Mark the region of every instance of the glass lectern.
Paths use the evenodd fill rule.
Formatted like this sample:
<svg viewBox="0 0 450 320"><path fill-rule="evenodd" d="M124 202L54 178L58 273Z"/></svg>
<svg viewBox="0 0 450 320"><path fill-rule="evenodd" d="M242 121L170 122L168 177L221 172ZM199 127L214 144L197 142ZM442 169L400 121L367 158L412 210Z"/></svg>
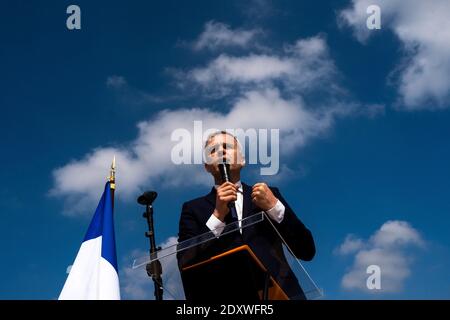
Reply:
<svg viewBox="0 0 450 320"><path fill-rule="evenodd" d="M247 301L302 299L319 299L323 292L319 289L276 228L276 224L263 211L243 219L184 241L163 248L151 255L138 258L133 261L132 272L147 272L151 274L155 267L161 265L162 275L162 283L158 284L163 288L165 300L187 300L200 302ZM261 252L255 247L245 241L247 233L253 228L262 227L268 229L275 233L280 241L276 241L268 252ZM239 239L243 241L232 241L233 245L221 251L211 250L231 239Z"/></svg>

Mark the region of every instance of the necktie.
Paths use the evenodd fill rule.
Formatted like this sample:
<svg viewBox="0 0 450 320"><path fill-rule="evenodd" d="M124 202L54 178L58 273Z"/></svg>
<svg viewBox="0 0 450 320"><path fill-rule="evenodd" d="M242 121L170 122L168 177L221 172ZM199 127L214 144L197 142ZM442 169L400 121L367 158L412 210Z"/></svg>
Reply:
<svg viewBox="0 0 450 320"><path fill-rule="evenodd" d="M230 210L229 214L231 217L231 221L233 222L238 221L238 217L235 204L234 202L230 202L229 204L229 208Z"/></svg>

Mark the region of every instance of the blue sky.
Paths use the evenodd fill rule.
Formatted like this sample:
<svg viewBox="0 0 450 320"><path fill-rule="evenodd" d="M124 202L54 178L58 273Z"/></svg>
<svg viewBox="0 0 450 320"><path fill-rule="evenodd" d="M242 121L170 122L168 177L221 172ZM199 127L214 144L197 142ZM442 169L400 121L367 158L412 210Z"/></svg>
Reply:
<svg viewBox="0 0 450 320"><path fill-rule="evenodd" d="M23 1L5 1L0 17L1 123L0 210L2 216L1 231L0 299L53 299L58 296L96 206L114 153L118 164L115 216L118 259L124 298L150 298L153 291L142 291L141 279L129 274L133 254L146 251L145 222L135 200L142 190L153 189L160 193L155 203L157 241L162 242L177 232L181 203L209 192L212 182L199 165L174 166L167 161L171 147L170 131L182 125L192 129L192 120L260 128L279 128L281 137L280 173L274 177L260 176L257 165L247 167L242 179L250 185L263 180L278 186L299 217L313 232L318 250L314 261L303 263L327 299L450 299L450 283L447 271L450 266L449 212L450 176L450 98L450 32L447 1L413 1L407 5L399 1L272 1L252 1L244 4L240 1L200 1L181 3L177 1L95 1L76 1L81 9L81 30L69 31L66 27L68 1L47 1L45 5ZM367 292L362 268L373 262L382 265L382 291ZM381 30L367 30L365 8L372 3L381 6Z"/></svg>

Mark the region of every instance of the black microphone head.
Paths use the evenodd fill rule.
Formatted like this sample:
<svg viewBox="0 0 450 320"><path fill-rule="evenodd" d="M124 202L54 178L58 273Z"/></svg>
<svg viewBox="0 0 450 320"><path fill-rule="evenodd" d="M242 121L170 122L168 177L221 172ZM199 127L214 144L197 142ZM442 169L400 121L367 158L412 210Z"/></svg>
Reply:
<svg viewBox="0 0 450 320"><path fill-rule="evenodd" d="M230 164L228 163L223 162L218 164L219 170L221 174L223 184L225 182L229 182L230 180Z"/></svg>
<svg viewBox="0 0 450 320"><path fill-rule="evenodd" d="M138 197L137 202L142 205L151 205L154 200L155 200L157 196L157 192L153 191L147 191L142 194L142 195Z"/></svg>

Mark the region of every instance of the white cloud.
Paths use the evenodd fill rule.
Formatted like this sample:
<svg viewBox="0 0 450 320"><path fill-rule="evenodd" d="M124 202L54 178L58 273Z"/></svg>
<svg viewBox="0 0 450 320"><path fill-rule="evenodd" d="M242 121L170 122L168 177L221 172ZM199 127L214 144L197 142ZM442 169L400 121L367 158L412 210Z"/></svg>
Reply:
<svg viewBox="0 0 450 320"><path fill-rule="evenodd" d="M370 240L373 245L379 248L394 248L401 247L406 245L423 246L424 242L418 231L412 228L410 224L404 221L388 221L374 234Z"/></svg>
<svg viewBox="0 0 450 320"><path fill-rule="evenodd" d="M229 129L241 128L245 130L249 128L279 128L282 141L290 141L282 146L281 151L285 155L303 146L311 139L324 133L331 127L336 116L351 111L338 106L314 110L307 108L301 99L288 100L282 97L277 89L266 89L268 90L247 92L236 101L228 113L223 113L197 108L192 109L164 110L157 114L155 118L138 124L139 132L137 138L126 146L97 148L79 160L75 160L53 171L54 185L49 194L65 198L65 212L68 216L83 212L90 215L88 208L97 202L102 191L102 186L108 173L108 168L114 155L116 156L117 170L116 178L118 191L116 199L125 200L134 198L144 186L158 185L169 186L181 186L189 181L189 185L210 183L210 178L201 165L175 165L171 160L171 150L178 142L171 141L171 134L175 129L184 128L190 132L194 139L193 122L200 119L203 123L203 130L208 128ZM194 141L193 145L202 145L204 141ZM186 148L194 148L186 144Z"/></svg>
<svg viewBox="0 0 450 320"><path fill-rule="evenodd" d="M403 1L399 0L352 0L352 5L340 13L341 21L353 27L356 37L363 42L374 32L366 28L366 20L368 16L366 10L369 5L376 4L381 8L382 29L387 28L393 31L403 45L404 60L394 73L398 77L397 81L400 100L399 109L411 110L448 108L450 95L450 20L448 16L450 9L450 2L446 0L432 0L428 1L418 0Z"/></svg>
<svg viewBox="0 0 450 320"><path fill-rule="evenodd" d="M425 242L417 230L413 228L410 224L404 221L386 221L367 241L357 238L353 235L348 235L345 240L339 247L335 249L335 254L345 255L354 254L354 261L349 271L343 276L341 284L344 289L349 290L359 290L377 293L398 292L403 290L404 282L411 274L411 266L413 261L413 257L411 249L425 247ZM375 265L380 266L381 272L381 290L368 290L366 283L369 276L366 272L368 266Z"/></svg>
<svg viewBox="0 0 450 320"><path fill-rule="evenodd" d="M216 81L228 83L231 82L243 82L260 81L277 78L291 73L294 66L292 61L280 59L281 58L264 55L255 55L254 54L244 57L230 57L226 55L221 55L209 64L208 67L195 69L190 72L192 79L201 84L206 86Z"/></svg>
<svg viewBox="0 0 450 320"><path fill-rule="evenodd" d="M200 35L198 39L194 42L192 46L194 50L208 49L213 50L225 47L245 47L252 43L257 35L261 33L261 31L257 29L252 29L248 30L242 29L231 29L229 25L223 23L212 21L208 21L204 27L204 31Z"/></svg>
<svg viewBox="0 0 450 320"><path fill-rule="evenodd" d="M122 299L129 300L154 300L154 285L152 280L147 274L145 266L133 270L131 266L133 259L140 258L148 256L148 252L141 250L133 250L130 255L127 256L123 263L125 267L121 268L120 276L121 292ZM164 300L185 300L183 288L177 262L176 255L172 255L161 259L160 260L162 268L162 278L164 290ZM178 240L174 237L170 237L163 242L160 246L164 249L176 244Z"/></svg>
<svg viewBox="0 0 450 320"><path fill-rule="evenodd" d="M176 72L180 87L186 87L193 83L198 85L201 89L219 96L236 92L232 89L244 91L257 86L265 88L275 86L281 83L286 90L293 91L297 94L306 90L316 89L319 84L321 89L327 86L329 93L334 93L338 87L335 81L337 71L333 62L329 55L325 39L320 36L305 39L300 39L292 45L286 45L281 55L257 54L253 53L243 56L231 56L223 54L209 62L207 66L194 68L186 72Z"/></svg>
<svg viewBox="0 0 450 320"><path fill-rule="evenodd" d="M355 235L351 234L347 235L344 241L339 247L335 249L334 253L337 254L341 255L345 255L357 252L359 250L364 246L364 244L363 240L355 237Z"/></svg>

